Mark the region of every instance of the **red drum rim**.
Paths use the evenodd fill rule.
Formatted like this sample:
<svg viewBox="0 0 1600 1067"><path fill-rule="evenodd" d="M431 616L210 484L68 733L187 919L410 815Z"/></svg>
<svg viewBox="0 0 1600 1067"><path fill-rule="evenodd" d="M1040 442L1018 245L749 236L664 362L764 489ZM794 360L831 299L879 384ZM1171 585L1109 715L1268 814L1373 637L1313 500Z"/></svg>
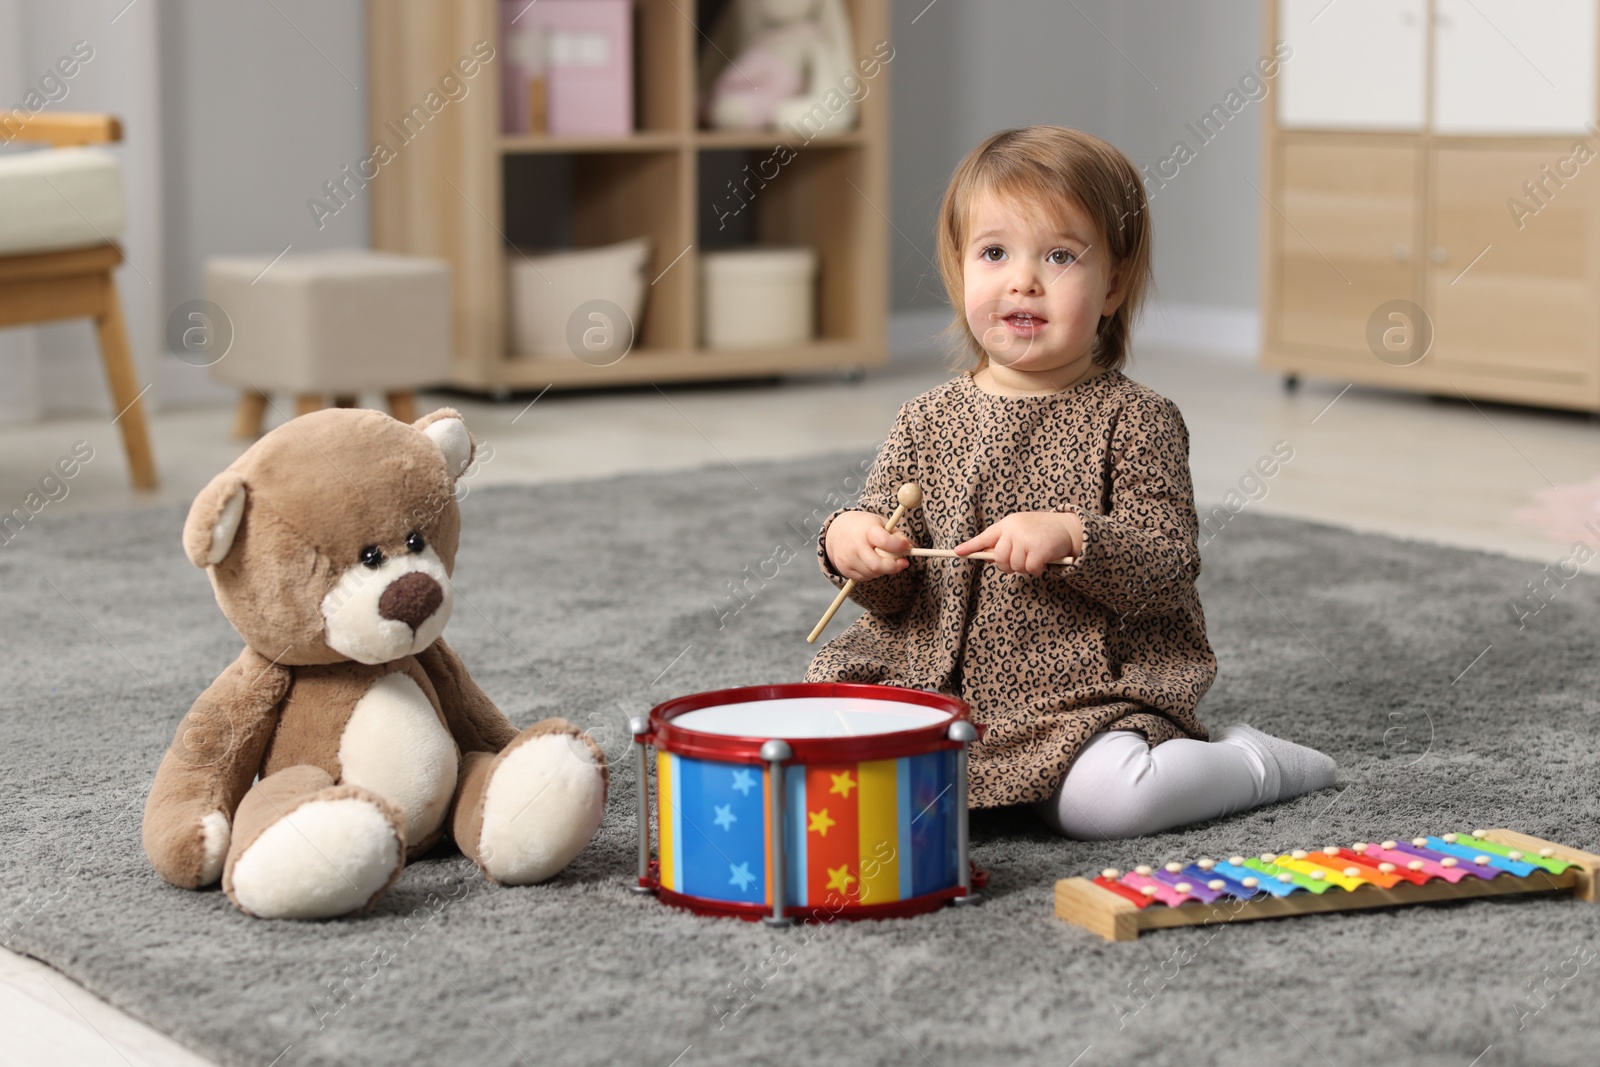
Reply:
<svg viewBox="0 0 1600 1067"><path fill-rule="evenodd" d="M813 905L808 906L792 905L784 907L784 916L797 922L812 920L825 923L835 920L890 919L915 916L938 910L952 900L965 895L959 884L903 900L873 904ZM640 884L653 889L661 903L709 917L733 917L751 921L764 920L772 915L772 906L765 904L722 901L683 894L661 887L654 881L644 880Z"/></svg>
<svg viewBox="0 0 1600 1067"><path fill-rule="evenodd" d="M852 761L895 758L962 746L946 736L951 722L971 719L970 707L965 701L937 693L894 686L863 683L824 683L818 682L729 688L679 697L655 706L649 714L649 732L636 740L677 755L756 764L766 763L760 756L761 746L776 735L757 737L711 734L673 725L672 719L689 712L726 704L797 698L849 697L915 704L949 713L949 721L886 733L818 738L782 738L791 746L793 761ZM981 734L984 727L974 724Z"/></svg>

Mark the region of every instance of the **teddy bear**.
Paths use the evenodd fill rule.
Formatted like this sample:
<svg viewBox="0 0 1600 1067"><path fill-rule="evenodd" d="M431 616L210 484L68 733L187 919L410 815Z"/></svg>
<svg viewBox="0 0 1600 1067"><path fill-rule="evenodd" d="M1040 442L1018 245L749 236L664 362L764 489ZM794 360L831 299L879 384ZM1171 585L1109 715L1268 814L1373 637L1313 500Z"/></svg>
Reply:
<svg viewBox="0 0 1600 1067"><path fill-rule="evenodd" d="M330 409L299 416L263 436L197 494L182 531L185 553L209 578L218 604L246 647L195 702L162 759L144 811L143 844L153 867L166 882L192 890L218 882L242 912L267 919L325 919L369 910L410 861L447 837L494 883L523 886L549 879L584 849L600 827L610 773L603 752L588 735L556 717L517 731L482 690L441 635L456 599L451 580L461 531L455 484L473 462L474 444L459 413L443 407L408 425L374 410Z"/></svg>

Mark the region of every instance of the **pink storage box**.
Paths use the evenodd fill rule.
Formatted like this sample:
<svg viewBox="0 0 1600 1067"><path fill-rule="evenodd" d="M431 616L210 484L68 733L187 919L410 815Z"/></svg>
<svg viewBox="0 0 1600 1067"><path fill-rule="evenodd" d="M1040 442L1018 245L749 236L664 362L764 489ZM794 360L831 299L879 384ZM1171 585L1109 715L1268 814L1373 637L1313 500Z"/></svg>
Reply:
<svg viewBox="0 0 1600 1067"><path fill-rule="evenodd" d="M633 16L631 0L502 0L501 13L503 72L502 128L505 133L526 133L531 130L529 82L542 71L545 80L546 130L552 136L624 136L633 132Z"/></svg>

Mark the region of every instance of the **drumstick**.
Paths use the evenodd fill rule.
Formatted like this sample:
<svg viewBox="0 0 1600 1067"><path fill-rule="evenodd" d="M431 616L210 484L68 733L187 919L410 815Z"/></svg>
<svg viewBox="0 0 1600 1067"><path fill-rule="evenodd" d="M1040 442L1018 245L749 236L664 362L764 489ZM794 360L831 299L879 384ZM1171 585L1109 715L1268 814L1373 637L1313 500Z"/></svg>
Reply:
<svg viewBox="0 0 1600 1067"><path fill-rule="evenodd" d="M987 551L979 551L963 555L957 553L951 549L934 549L914 548L910 552L910 556L919 557L979 560L992 562L996 558L993 552ZM1049 566L1067 566L1075 563L1076 557L1067 556L1048 561Z"/></svg>
<svg viewBox="0 0 1600 1067"><path fill-rule="evenodd" d="M886 522L884 528L886 532L892 532L909 509L919 506L922 498L920 487L914 482L909 482L902 485L897 492L898 505ZM806 639L808 643L814 643L843 604L857 583L851 578L840 590L830 606ZM889 556L890 554L878 549L880 555Z"/></svg>

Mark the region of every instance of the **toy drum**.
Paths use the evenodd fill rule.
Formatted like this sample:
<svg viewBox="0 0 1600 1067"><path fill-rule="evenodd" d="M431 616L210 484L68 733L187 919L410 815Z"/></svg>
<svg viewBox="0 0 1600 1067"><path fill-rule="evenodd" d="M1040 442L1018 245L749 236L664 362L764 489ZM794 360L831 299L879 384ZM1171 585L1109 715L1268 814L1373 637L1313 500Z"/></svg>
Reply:
<svg viewBox="0 0 1600 1067"><path fill-rule="evenodd" d="M967 746L981 735L965 702L931 692L867 684L801 683L722 690L676 698L629 723L638 751L640 782L638 816L639 890L695 912L787 923L814 913L819 919L892 917L931 911L950 901L975 904L967 836ZM655 747L657 854L652 860L648 784L651 746Z"/></svg>

